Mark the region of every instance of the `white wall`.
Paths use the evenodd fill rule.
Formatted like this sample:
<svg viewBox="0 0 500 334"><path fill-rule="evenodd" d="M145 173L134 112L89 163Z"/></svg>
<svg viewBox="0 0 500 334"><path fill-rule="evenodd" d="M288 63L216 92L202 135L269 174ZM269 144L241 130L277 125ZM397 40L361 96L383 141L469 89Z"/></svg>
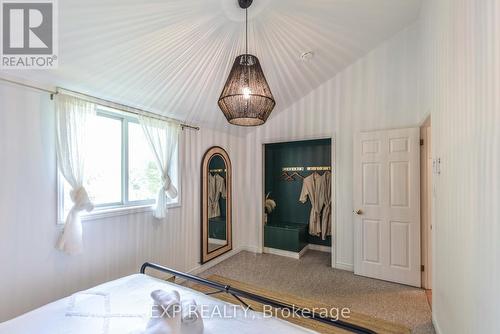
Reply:
<svg viewBox="0 0 500 334"><path fill-rule="evenodd" d="M434 255L433 282L433 314L436 329L441 333L500 333L500 176L500 0L425 0L422 10L422 53L424 78L422 82L424 107L432 112L433 155L442 160L441 175L433 177L435 192L433 207Z"/></svg>
<svg viewBox="0 0 500 334"><path fill-rule="evenodd" d="M337 207L336 216L338 221L336 262L339 267L352 270L353 262L353 232L352 211L353 185L352 162L353 136L357 131L418 126L424 118L424 112L419 105L418 69L419 61L419 32L418 25L414 25L395 36L327 82L323 84L286 110L276 110L271 119L263 126L258 128L247 136L247 155L254 158L253 163L246 171L245 178L251 194L249 205L245 210L253 227L249 234L248 244L258 248L262 239L261 233L262 173L262 143L267 142L317 138L335 136L336 156Z"/></svg>
<svg viewBox="0 0 500 334"><path fill-rule="evenodd" d="M62 227L56 225L56 176L54 122L53 104L47 93L41 93L0 83L0 297L0 322L49 302L108 280L138 272L140 264L146 261L153 261L185 271L196 269L199 265L200 239L199 203L201 158L208 147L218 145L227 149L232 160L234 171L234 199L233 248L238 248L242 243L241 205L242 199L239 173L244 162L238 157L245 144L243 137L203 129L199 132L184 130L182 151L185 155L183 168L182 208L171 209L165 224L158 223L149 212L83 222L85 252L82 256L70 257L56 250L54 246Z"/></svg>

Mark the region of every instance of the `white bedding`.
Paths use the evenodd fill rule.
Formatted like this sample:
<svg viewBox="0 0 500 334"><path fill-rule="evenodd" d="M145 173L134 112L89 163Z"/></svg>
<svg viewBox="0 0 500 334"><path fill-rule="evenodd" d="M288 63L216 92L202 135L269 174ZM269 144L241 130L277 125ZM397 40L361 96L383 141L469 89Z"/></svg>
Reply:
<svg viewBox="0 0 500 334"><path fill-rule="evenodd" d="M208 312L222 310L229 304L187 288L144 275L137 274L119 279L73 295L42 307L12 320L0 324L0 334L117 334L138 333L146 327L152 302L150 295L152 291L159 289L167 291L178 290L182 299L192 298ZM236 316L232 316L233 311L225 315L217 312L210 318L204 318L205 333L232 334L236 332L239 334L254 333L292 334L297 333L315 333L276 318L266 318L262 314L249 311L247 314L241 309L236 312ZM226 307L227 311L232 311L233 307Z"/></svg>

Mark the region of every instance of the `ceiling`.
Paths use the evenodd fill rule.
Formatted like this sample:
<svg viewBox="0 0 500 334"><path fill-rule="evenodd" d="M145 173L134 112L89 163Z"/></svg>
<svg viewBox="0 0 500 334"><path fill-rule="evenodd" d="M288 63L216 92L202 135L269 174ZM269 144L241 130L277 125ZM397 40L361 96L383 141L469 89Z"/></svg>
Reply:
<svg viewBox="0 0 500 334"><path fill-rule="evenodd" d="M7 73L43 83L54 85L146 109L198 125L219 128L229 127L217 106L217 101L234 59L239 54L244 52L244 11L239 8L236 0L65 0L59 2L59 66L58 70L12 71ZM277 103L276 114L305 95L382 42L407 26L418 17L421 0L255 0L249 11L249 51L259 58ZM301 61L300 56L305 51L314 51L314 57L308 62Z"/></svg>

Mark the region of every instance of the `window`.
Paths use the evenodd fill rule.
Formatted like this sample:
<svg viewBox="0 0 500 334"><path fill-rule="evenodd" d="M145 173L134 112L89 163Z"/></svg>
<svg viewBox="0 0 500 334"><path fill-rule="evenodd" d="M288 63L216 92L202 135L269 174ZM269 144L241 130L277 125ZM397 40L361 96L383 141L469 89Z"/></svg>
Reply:
<svg viewBox="0 0 500 334"><path fill-rule="evenodd" d="M86 182L85 187L95 207L94 211L90 214L82 213L82 218L112 212L120 212L137 209L139 207L148 209L155 204L157 193L161 184L161 177L152 152L137 119L110 109L102 107L98 112L91 124L92 134L88 139L86 150ZM72 202L69 194L71 188L62 175L59 175L59 221L63 222L72 206ZM179 196L175 199L168 199L170 206L180 206L179 167L178 147L172 162L170 174L173 183L179 191Z"/></svg>

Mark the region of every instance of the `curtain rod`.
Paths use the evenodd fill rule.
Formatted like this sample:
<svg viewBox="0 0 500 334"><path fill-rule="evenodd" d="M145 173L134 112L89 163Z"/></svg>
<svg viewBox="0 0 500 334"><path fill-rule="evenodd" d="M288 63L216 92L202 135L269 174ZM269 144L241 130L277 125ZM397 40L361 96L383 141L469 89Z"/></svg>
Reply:
<svg viewBox="0 0 500 334"><path fill-rule="evenodd" d="M181 121L144 110L111 101L96 97L81 93L58 87L55 91L37 86L28 84L21 82L0 77L0 81L3 81L12 84L25 87L44 92L49 93L52 100L54 95L61 94L72 95L87 101L113 108L124 112L131 113L137 115L146 115L149 117L165 121L168 121L178 123L182 129L186 129L184 128L192 129L197 131L201 129L198 127L183 123Z"/></svg>

